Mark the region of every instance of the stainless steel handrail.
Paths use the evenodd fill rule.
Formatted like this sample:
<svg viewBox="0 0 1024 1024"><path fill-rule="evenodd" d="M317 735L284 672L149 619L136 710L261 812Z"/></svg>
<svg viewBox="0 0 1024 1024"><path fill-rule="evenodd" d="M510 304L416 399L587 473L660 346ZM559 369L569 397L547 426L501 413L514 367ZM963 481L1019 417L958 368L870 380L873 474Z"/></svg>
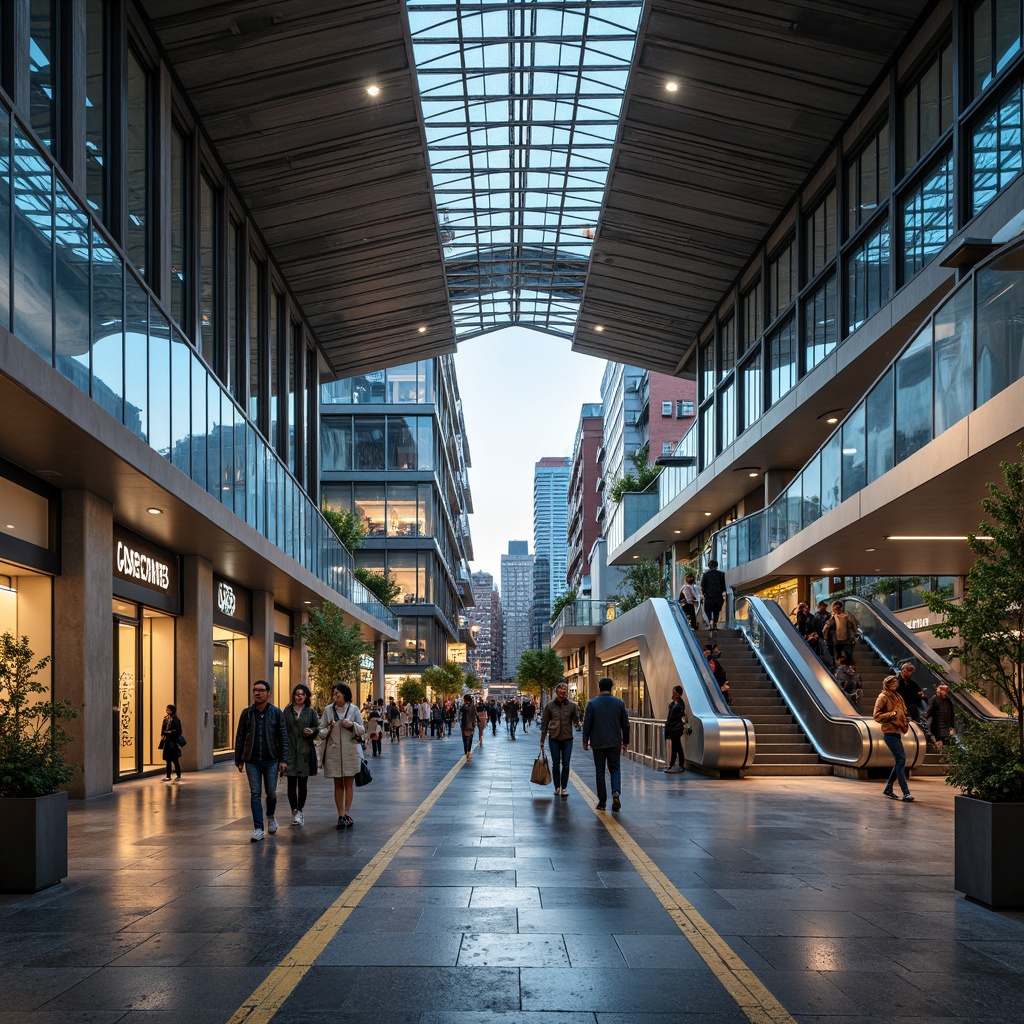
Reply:
<svg viewBox="0 0 1024 1024"><path fill-rule="evenodd" d="M881 726L870 717L854 712L845 693L799 635L777 603L753 597L744 597L737 600L737 624L746 634L758 658L819 756L827 762L859 768L891 767L892 757L882 737ZM912 723L904 739L908 769L922 761L926 750L926 736L916 724Z"/></svg>

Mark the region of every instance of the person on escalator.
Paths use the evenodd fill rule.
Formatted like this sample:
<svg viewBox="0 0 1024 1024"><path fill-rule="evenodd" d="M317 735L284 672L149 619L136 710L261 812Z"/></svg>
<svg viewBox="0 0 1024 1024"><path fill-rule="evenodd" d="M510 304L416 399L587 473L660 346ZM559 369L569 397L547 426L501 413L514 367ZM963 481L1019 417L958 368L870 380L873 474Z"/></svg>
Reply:
<svg viewBox="0 0 1024 1024"><path fill-rule="evenodd" d="M923 688L914 678L914 662L906 661L901 664L897 673L898 685L898 691L904 702L909 717L913 721L921 723L921 714L926 698Z"/></svg>
<svg viewBox="0 0 1024 1024"><path fill-rule="evenodd" d="M940 683L936 688L936 692L929 701L925 713L925 718L928 725L928 733L940 753L943 749L944 744L949 742L950 738L956 734L956 728L955 711L953 703L949 696L949 687L944 683Z"/></svg>
<svg viewBox="0 0 1024 1024"><path fill-rule="evenodd" d="M718 567L718 561L713 559L708 562L708 568L702 575L700 584L704 607L704 612L709 624L710 630L713 638L718 625L718 619L724 605L726 594L726 576Z"/></svg>
<svg viewBox="0 0 1024 1024"><path fill-rule="evenodd" d="M687 574L679 595L679 602L692 630L697 631L696 607L700 600L695 586L696 578L694 574Z"/></svg>
<svg viewBox="0 0 1024 1024"><path fill-rule="evenodd" d="M852 656L848 658L841 655L838 659L838 663L835 674L836 681L846 694L857 711L861 712L860 700L863 694L862 680Z"/></svg>
<svg viewBox="0 0 1024 1024"><path fill-rule="evenodd" d="M818 601L817 609L812 618L813 628L807 635L807 640L823 662L833 662L834 658L827 642L827 626L831 616L826 601Z"/></svg>
<svg viewBox="0 0 1024 1024"><path fill-rule="evenodd" d="M723 696L727 704L731 706L732 702L727 675L721 662L717 646L714 647L710 644L704 644L703 649L704 655L714 676L720 687Z"/></svg>

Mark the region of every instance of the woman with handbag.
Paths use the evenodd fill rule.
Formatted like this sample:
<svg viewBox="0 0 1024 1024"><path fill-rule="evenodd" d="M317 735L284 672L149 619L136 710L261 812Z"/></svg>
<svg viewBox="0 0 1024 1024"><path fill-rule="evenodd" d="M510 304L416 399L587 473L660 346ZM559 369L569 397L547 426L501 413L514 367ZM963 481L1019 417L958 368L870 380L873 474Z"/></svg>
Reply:
<svg viewBox="0 0 1024 1024"><path fill-rule="evenodd" d="M334 793L336 808L339 814L337 829L352 827L353 821L349 813L353 796L353 781L362 764L362 747L360 741L366 731L360 711L353 705L351 688L346 683L337 683L333 690L333 703L326 708L320 721L319 736L324 739L323 765L324 777L334 779Z"/></svg>
<svg viewBox="0 0 1024 1024"><path fill-rule="evenodd" d="M477 728L477 716L471 693L466 693L463 698L463 703L460 709L460 728L462 736L466 761L472 758L473 735Z"/></svg>
<svg viewBox="0 0 1024 1024"><path fill-rule="evenodd" d="M180 720L177 716L175 705L169 704L166 708L166 713L161 730L161 738L159 746L163 753L163 759L166 765L166 774L162 782L171 782L172 778L171 772L173 767L175 774L174 783L181 783L180 753L182 728Z"/></svg>
<svg viewBox="0 0 1024 1024"><path fill-rule="evenodd" d="M671 749L669 765L663 770L667 773L680 773L685 771L685 760L682 745L682 738L686 724L682 686L676 685L672 691L672 699L669 705L667 717L665 723L665 738L670 741Z"/></svg>
<svg viewBox="0 0 1024 1024"><path fill-rule="evenodd" d="M874 705L873 719L881 725L884 741L894 757L894 766L889 775L883 794L893 799L900 799L893 791L894 782L898 782L903 795L901 799L905 802L913 802L905 774L906 754L901 737L909 731L909 723L906 705L899 691L899 678L895 675L890 675L883 681L883 688Z"/></svg>
<svg viewBox="0 0 1024 1024"><path fill-rule="evenodd" d="M293 688L291 704L283 711L289 738L289 750L286 773L289 804L291 809L293 826L303 826L303 810L307 795L308 779L317 773L317 756L315 740L319 726L318 717L312 705L312 693L307 685L300 683Z"/></svg>

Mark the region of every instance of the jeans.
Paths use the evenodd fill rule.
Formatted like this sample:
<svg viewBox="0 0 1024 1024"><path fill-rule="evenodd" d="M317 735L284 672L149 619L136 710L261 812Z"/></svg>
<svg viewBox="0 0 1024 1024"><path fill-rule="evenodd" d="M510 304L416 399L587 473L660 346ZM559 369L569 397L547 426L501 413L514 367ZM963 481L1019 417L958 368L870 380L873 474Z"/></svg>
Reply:
<svg viewBox="0 0 1024 1024"><path fill-rule="evenodd" d="M620 766L621 746L603 748L593 748L594 759L596 772L596 786L599 803L606 803L607 797L607 791L605 774L606 768L610 774L612 792L617 793L621 791L621 777Z"/></svg>
<svg viewBox="0 0 1024 1024"><path fill-rule="evenodd" d="M277 797L276 793L279 774L279 761L268 762L246 762L245 767L250 789L252 814L255 828L264 828L263 809L261 803L261 786L266 792L266 812L268 817L274 817L276 809Z"/></svg>
<svg viewBox="0 0 1024 1024"><path fill-rule="evenodd" d="M462 737L464 746L464 754L471 754L472 749L474 733L470 732L471 733L462 733Z"/></svg>
<svg viewBox="0 0 1024 1024"><path fill-rule="evenodd" d="M680 605L692 630L697 631L696 609L694 603L685 602Z"/></svg>
<svg viewBox="0 0 1024 1024"><path fill-rule="evenodd" d="M682 745L682 733L670 734L667 737L670 743L671 753L668 767L672 767L677 764L682 768L685 767L684 761L685 761Z"/></svg>
<svg viewBox="0 0 1024 1024"><path fill-rule="evenodd" d="M570 769L570 761L573 745L573 736L563 740L557 740L549 737L549 747L551 758L551 773L555 788L565 790L567 787Z"/></svg>
<svg viewBox="0 0 1024 1024"><path fill-rule="evenodd" d="M722 610L723 604L720 598L716 603L705 598L704 605L704 613L712 628L717 628L718 620Z"/></svg>
<svg viewBox="0 0 1024 1024"><path fill-rule="evenodd" d="M901 735L885 733L882 738L893 755L895 763L887 781L886 790L891 793L894 781L898 781L902 794L907 795L909 790L905 772L906 756Z"/></svg>
<svg viewBox="0 0 1024 1024"><path fill-rule="evenodd" d="M510 736L510 738L514 740L517 726L519 721L517 717L516 719L509 719L507 722L508 729Z"/></svg>

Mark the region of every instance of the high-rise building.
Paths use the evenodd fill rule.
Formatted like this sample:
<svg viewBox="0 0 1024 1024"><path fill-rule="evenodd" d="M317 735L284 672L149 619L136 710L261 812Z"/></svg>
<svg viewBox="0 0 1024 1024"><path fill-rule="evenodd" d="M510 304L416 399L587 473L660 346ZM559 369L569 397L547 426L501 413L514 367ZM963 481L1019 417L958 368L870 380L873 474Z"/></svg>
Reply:
<svg viewBox="0 0 1024 1024"><path fill-rule="evenodd" d="M534 606L534 556L529 553L529 541L509 541L508 553L501 556L501 601L503 624L503 679L509 680L515 677L522 652L532 647L533 610Z"/></svg>
<svg viewBox="0 0 1024 1024"><path fill-rule="evenodd" d="M469 651L468 659L470 665L480 678L485 686L501 678L502 674L501 654L502 650L502 621L500 597L494 583L493 575L484 571L475 571L471 577L474 600L473 606L467 613L469 627L475 641L475 647Z"/></svg>
<svg viewBox="0 0 1024 1024"><path fill-rule="evenodd" d="M533 504L534 530L535 574L541 574L540 561L544 562L542 575L546 578L534 584L538 605L535 616L547 623L552 601L566 591L566 572L568 547L567 534L567 498L570 470L570 458L560 456L541 458L534 466L534 500ZM535 646L543 646L544 640L535 637Z"/></svg>
<svg viewBox="0 0 1024 1024"><path fill-rule="evenodd" d="M601 403L586 403L582 407L571 459L569 485L567 495L567 551L566 588L576 591L578 598L590 596L590 555L593 545L600 535L597 517L600 501L597 484L603 480L602 468L603 409Z"/></svg>
<svg viewBox="0 0 1024 1024"><path fill-rule="evenodd" d="M356 566L392 575L400 588L393 610L398 616L399 640L388 645L385 677L391 682L449 659L449 646L461 645L460 618L473 601L468 559L473 555L467 515L472 509L468 478L469 455L453 358L448 355L367 373L324 385L321 396L321 469L323 502L333 508L354 511L366 530L363 546L354 552Z"/></svg>

